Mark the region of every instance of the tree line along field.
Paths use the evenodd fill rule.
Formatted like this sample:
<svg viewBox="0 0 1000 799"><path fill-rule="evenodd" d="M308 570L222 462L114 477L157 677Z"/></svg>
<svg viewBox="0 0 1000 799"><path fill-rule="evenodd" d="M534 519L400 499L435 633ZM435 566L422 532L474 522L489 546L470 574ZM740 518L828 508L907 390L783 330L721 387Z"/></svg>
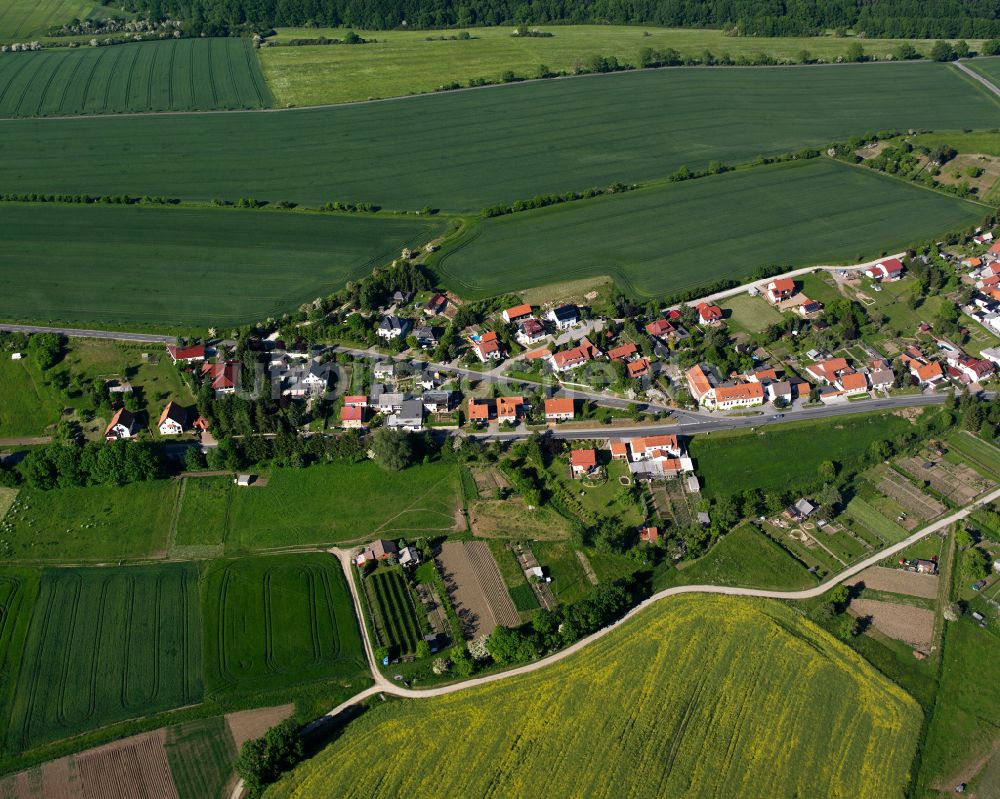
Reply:
<svg viewBox="0 0 1000 799"><path fill-rule="evenodd" d="M202 587L202 605L205 622L205 689L209 697L244 695L322 680L355 678L366 673L367 667L351 597L338 561L330 555L312 553L215 562L205 570Z"/></svg>
<svg viewBox="0 0 1000 799"><path fill-rule="evenodd" d="M790 267L818 264L851 263L984 218L987 207L929 191L825 158L762 167L508 215L481 222L435 262L441 278L463 296L479 297L571 279L610 274L627 293L640 296L660 296L727 278L744 279L758 266L781 264Z"/></svg>
<svg viewBox="0 0 1000 799"><path fill-rule="evenodd" d="M24 647L4 742L5 751L15 752L112 723L195 702L202 698L202 655L197 566L166 563L155 567L100 569L51 569L43 572Z"/></svg>
<svg viewBox="0 0 1000 799"><path fill-rule="evenodd" d="M196 199L253 197L316 204L334 200L371 202L393 209L435 208L478 211L491 205L546 193L662 178L682 164L699 169L714 159L732 163L824 144L869 130L916 127L925 129L990 128L1000 125L1000 103L982 86L951 65L926 62L756 69L728 68L664 70L593 76L340 107L251 114L160 115L69 120L13 119L0 121L0 184L9 192L156 195Z"/></svg>
<svg viewBox="0 0 1000 799"><path fill-rule="evenodd" d="M138 322L160 326L237 324L280 314L301 303L327 294L409 247L417 248L444 229L444 223L433 219L324 214L283 211L1 203L0 212L4 257L0 270L0 318L74 323L119 324Z"/></svg>
<svg viewBox="0 0 1000 799"><path fill-rule="evenodd" d="M917 702L855 654L787 607L760 601L705 596L675 598L650 609L580 653L538 672L442 697L378 705L353 722L327 749L289 774L268 794L277 797L313 797L335 784L343 797L436 796L679 796L860 796L885 799L903 794L922 719ZM371 758L374 750L393 752L393 758ZM587 769L568 766L585 761ZM461 765L442 769L441 762Z"/></svg>
<svg viewBox="0 0 1000 799"><path fill-rule="evenodd" d="M21 117L132 112L264 108L274 104L250 40L237 38L155 41L93 48L89 47L4 54L0 59L0 116Z"/></svg>
<svg viewBox="0 0 1000 799"><path fill-rule="evenodd" d="M51 26L64 24L73 19L85 19L102 8L98 2L88 2L88 0L5 0L0 7L0 41L22 41L44 32Z"/></svg>
<svg viewBox="0 0 1000 799"><path fill-rule="evenodd" d="M318 45L264 47L259 52L265 74L279 104L300 106L357 101L429 92L454 82L466 85L472 78L498 81L507 69L520 78L536 78L540 64L553 71L572 73L592 56L615 57L621 62L637 65L640 49L648 47L661 52L672 47L686 57L702 58L707 49L717 58L727 54L735 58L761 55L798 62L804 50L813 58L832 62L844 54L855 39L832 36L775 38L727 36L718 29L673 29L650 26L553 24L537 26L547 37L513 37L513 26L468 28L468 39L455 39L460 30L413 30L357 31L368 43L362 46L341 47ZM904 40L927 57L933 44L930 40L860 39L866 54L883 59L894 54ZM343 38L345 29L279 28L270 42L283 45L294 39ZM973 50L981 49L981 40L969 41Z"/></svg>

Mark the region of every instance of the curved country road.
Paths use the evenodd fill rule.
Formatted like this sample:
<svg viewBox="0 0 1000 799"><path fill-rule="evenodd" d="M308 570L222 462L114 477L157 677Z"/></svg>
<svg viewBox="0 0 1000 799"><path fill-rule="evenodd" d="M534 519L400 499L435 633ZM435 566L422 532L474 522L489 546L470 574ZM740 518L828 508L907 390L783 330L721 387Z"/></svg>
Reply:
<svg viewBox="0 0 1000 799"><path fill-rule="evenodd" d="M709 585L690 585L669 588L650 596L618 620L566 648L544 658L516 668L457 683L425 689L410 689L401 687L382 675L375 665L374 653L366 626L361 624L366 651L376 684L326 714L335 715L345 708L372 694L382 692L408 698L420 698L444 695L537 671L573 655L609 633L652 605L673 596L690 593L705 593L787 600L804 600L817 597L875 564L905 549L917 541L966 517L978 508L1000 498L1000 488L969 505L921 529L898 543L877 552L813 588L795 591L782 591ZM329 550L340 559L360 619L361 607L351 570L351 552L340 549Z"/></svg>
<svg viewBox="0 0 1000 799"><path fill-rule="evenodd" d="M716 594L785 600L803 600L817 597L868 568L908 547L921 539L965 518L978 508L1000 498L1000 489L996 489L973 503L914 533L902 541L878 552L839 573L823 583L812 588L795 591L782 591L710 585L693 585L668 588L649 597L618 620L566 648L544 658L516 668L456 683L421 690L404 688L383 676L377 667L372 646L366 625L362 621L361 628L366 654L375 684L345 701L305 727L301 733L306 734L351 707L374 695L385 693L405 698L416 699L446 695L537 671L556 663L578 652L611 632L652 605L673 596L691 593ZM333 548L328 551L339 559L349 586L359 620L363 620L363 612L352 572L351 550ZM242 794L242 780L230 793L230 799L238 799Z"/></svg>

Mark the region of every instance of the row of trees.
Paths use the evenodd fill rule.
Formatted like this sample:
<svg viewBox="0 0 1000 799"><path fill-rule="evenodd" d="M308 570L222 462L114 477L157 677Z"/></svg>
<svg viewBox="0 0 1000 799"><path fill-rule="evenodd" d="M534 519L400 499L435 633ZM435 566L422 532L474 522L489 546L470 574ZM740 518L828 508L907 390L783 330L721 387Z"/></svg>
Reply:
<svg viewBox="0 0 1000 799"><path fill-rule="evenodd" d="M125 9L149 15L153 22L174 16L188 21L189 33L211 35L253 31L266 32L277 26L295 27L326 26L372 30L405 27L412 29L516 24L520 27L551 22L632 24L645 23L668 27L724 28L730 35L767 36L795 36L818 35L832 29L842 33L850 28L872 38L1000 38L1000 21L991 6L954 0L883 0L876 4L860 4L852 0L812 3L790 2L783 0L702 0L698 2L641 0L626 4L605 0L537 0L530 4L506 0L376 0L360 4L349 0L123 0Z"/></svg>
<svg viewBox="0 0 1000 799"><path fill-rule="evenodd" d="M638 600L638 586L628 580L616 583L600 583L586 599L567 605L561 605L554 610L540 610L529 625L514 629L497 627L486 640L486 648L493 661L501 665L527 662L541 655L567 646L607 625L625 613Z"/></svg>
<svg viewBox="0 0 1000 799"><path fill-rule="evenodd" d="M16 472L8 472L3 482L23 482L33 488L44 490L92 485L118 486L155 479L164 472L159 449L150 443L119 441L108 444L97 442L83 444L70 440L64 440L31 449L18 466Z"/></svg>

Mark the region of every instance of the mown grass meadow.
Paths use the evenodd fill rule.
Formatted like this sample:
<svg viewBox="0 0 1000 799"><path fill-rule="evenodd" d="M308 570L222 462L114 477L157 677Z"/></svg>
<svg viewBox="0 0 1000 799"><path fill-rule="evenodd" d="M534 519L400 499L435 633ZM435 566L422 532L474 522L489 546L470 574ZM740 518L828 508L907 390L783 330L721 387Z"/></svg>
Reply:
<svg viewBox="0 0 1000 799"><path fill-rule="evenodd" d="M388 472L370 461L359 464L314 465L308 469L272 469L266 486L239 490L233 493L229 516L230 532L227 538L227 552L238 549L248 550L372 539L379 537L394 539L407 534L424 535L452 530L461 492L456 467L449 464L427 464L401 472Z"/></svg>
<svg viewBox="0 0 1000 799"><path fill-rule="evenodd" d="M722 278L746 278L757 266L852 263L983 218L987 208L823 158L780 164L571 203L485 220L434 263L442 278L463 296L486 296L558 281L610 274L626 292L640 296L656 296L711 283Z"/></svg>
<svg viewBox="0 0 1000 799"><path fill-rule="evenodd" d="M255 114L181 115L63 120L16 119L0 121L0 185L9 192L157 195L197 199L255 197L318 204L334 200L373 202L390 209L417 210L426 207L467 211L547 193L666 177L682 164L698 170L713 160L734 163L826 144L871 130L989 128L1000 126L1000 104L986 89L950 65L925 62L755 69L736 68L680 69L593 76L326 109L309 109Z"/></svg>
<svg viewBox="0 0 1000 799"><path fill-rule="evenodd" d="M376 706L354 722L327 749L292 772L271 792L274 797L307 797L335 784L344 797L528 795L575 796L859 796L888 799L904 792L922 718L917 703L851 651L783 605L721 597L678 597L645 613L581 653L536 673L442 697ZM394 752L394 757L381 761L369 755L375 748Z"/></svg>
<svg viewBox="0 0 1000 799"><path fill-rule="evenodd" d="M274 103L262 73L256 52L248 39L239 38L156 40L155 41L103 47L62 48L4 55L0 60L0 116L21 117L132 112L267 108Z"/></svg>
<svg viewBox="0 0 1000 799"><path fill-rule="evenodd" d="M845 469L855 469L868 452L872 443L883 440L892 441L912 425L905 418L891 414L864 414L810 422L795 423L762 429L757 432L744 431L696 436L692 439L689 450L703 483L703 495L710 499L729 494L737 490L756 488L766 491L794 491L798 485L810 485L816 482L819 465L828 459L838 463Z"/></svg>
<svg viewBox="0 0 1000 799"><path fill-rule="evenodd" d="M5 560L17 561L64 562L96 562L164 556L179 485L174 481L158 480L117 487L99 486L60 488L45 491L24 486L19 490L15 504L4 519L11 527L2 533Z"/></svg>
<svg viewBox="0 0 1000 799"><path fill-rule="evenodd" d="M358 31L369 42L363 46L280 46L261 49L259 54L269 82L281 105L308 105L357 101L434 91L455 81L466 86L471 79L498 81L507 69L520 78L535 78L542 63L552 71L573 73L595 55L616 57L620 62L637 65L641 48L649 47L659 51L674 47L682 56L702 59L706 49L719 58L728 53L734 58L765 55L798 63L804 50L811 59L834 60L845 55L854 39L830 36L765 38L727 36L719 29L668 29L643 25L537 25L548 37L513 37L513 26L468 28L468 39L455 39L459 30L428 31L424 30ZM342 38L346 31L333 29L283 28L270 40L279 44L295 39ZM865 38L861 42L867 54L884 57L895 53L901 41ZM923 40L907 40L920 52L927 56L934 42ZM975 50L982 42L969 40Z"/></svg>
<svg viewBox="0 0 1000 799"><path fill-rule="evenodd" d="M216 561L207 567L203 577L202 603L205 639L205 692L213 698L241 696L323 680L360 678L367 672L360 635L349 590L338 561L329 554L305 554Z"/></svg>
<svg viewBox="0 0 1000 799"><path fill-rule="evenodd" d="M729 532L700 559L686 563L683 569L671 568L655 573L655 591L674 585L713 584L779 590L791 590L814 586L817 579L807 571L806 567L778 544L751 524L746 523Z"/></svg>
<svg viewBox="0 0 1000 799"><path fill-rule="evenodd" d="M201 620L198 599L198 571L195 565L166 564L153 567L90 569L50 569L43 572L24 649L5 742L8 751L18 751L115 722L199 701L202 695Z"/></svg>
<svg viewBox="0 0 1000 799"><path fill-rule="evenodd" d="M84 324L214 325L235 324L277 316L302 303L332 292L398 254L403 247L418 247L444 229L443 223L432 219L305 213L290 211L1 203L0 212L4 257L0 270L0 318Z"/></svg>
<svg viewBox="0 0 1000 799"><path fill-rule="evenodd" d="M4 358L0 359L0 438L41 436L46 429L58 421L62 408L62 404L57 390L47 384L39 368L28 358L17 361L10 360L10 356L4 353Z"/></svg>

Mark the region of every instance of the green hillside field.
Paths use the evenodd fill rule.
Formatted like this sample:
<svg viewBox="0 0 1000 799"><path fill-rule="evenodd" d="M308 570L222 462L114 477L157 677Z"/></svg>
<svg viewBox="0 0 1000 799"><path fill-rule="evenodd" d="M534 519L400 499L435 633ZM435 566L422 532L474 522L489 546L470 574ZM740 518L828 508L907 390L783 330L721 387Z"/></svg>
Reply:
<svg viewBox="0 0 1000 799"><path fill-rule="evenodd" d="M578 654L538 672L441 697L376 704L314 758L293 770L267 796L302 799L327 793L333 785L342 797L541 796L719 797L865 796L869 799L895 799L904 793L921 723L920 707L910 696L837 641L785 606L730 597L677 597L646 612ZM372 758L372 751L392 751L392 758Z"/></svg>
<svg viewBox="0 0 1000 799"><path fill-rule="evenodd" d="M982 219L989 208L919 188L825 158L762 167L484 220L435 263L442 279L462 295L476 297L598 275L611 275L624 290L639 296L658 296L728 278L747 278L755 267L776 264L790 267L851 262L910 244Z"/></svg>
<svg viewBox="0 0 1000 799"><path fill-rule="evenodd" d="M18 119L0 121L0 185L9 192L157 195L196 199L253 197L272 201L287 200L316 205L330 201L369 201L391 209L474 210L543 193L663 178L683 164L700 169L713 159L734 163L824 144L870 130L917 127L926 129L991 128L1000 125L1000 104L992 94L952 65L925 62L807 67L681 69L592 76L333 108L274 112L74 119L68 120Z"/></svg>
<svg viewBox="0 0 1000 799"><path fill-rule="evenodd" d="M102 12L102 6L97 2L86 0L5 0L0 6L0 41L22 41L35 38L47 31L51 26L65 24L74 19L83 19L93 16L110 16L107 12Z"/></svg>
<svg viewBox="0 0 1000 799"><path fill-rule="evenodd" d="M376 264L391 259L404 247L418 247L442 231L445 223L429 219L365 215L354 216L286 211L2 203L0 213L4 257L0 269L0 318L107 324L134 322L160 326L236 324L283 313L299 304L342 288L346 281L364 275Z"/></svg>
<svg viewBox="0 0 1000 799"><path fill-rule="evenodd" d="M213 698L250 695L260 691L298 686L317 681L368 676L360 633L346 581L338 561L324 552L214 562L203 574L202 604L205 627L205 692Z"/></svg>
<svg viewBox="0 0 1000 799"><path fill-rule="evenodd" d="M15 752L119 721L199 701L202 696L202 651L197 566L176 564L151 567L104 569L56 569L44 571L20 662L17 683L3 749Z"/></svg>
<svg viewBox="0 0 1000 799"><path fill-rule="evenodd" d="M460 30L357 31L369 43L348 47L318 45L276 46L261 49L260 56L268 80L281 105L291 104L300 106L355 101L435 91L454 82L466 85L472 78L498 81L507 69L520 78L534 78L543 63L550 71L573 73L595 55L616 57L620 62L637 65L640 49L648 47L658 51L674 48L684 57L703 59L706 49L719 59L726 53L735 59L766 55L776 59L798 63L804 50L810 58L833 62L844 55L855 39L832 36L763 38L754 36L732 37L717 29L675 29L619 25L537 25L548 37L514 37L510 26L467 29L468 39L457 39ZM866 54L884 59L895 54L902 41L907 41L919 52L928 56L934 42L926 40L864 39L860 40ZM345 29L282 28L269 40L280 45L296 39L343 38ZM967 42L976 51L982 46L978 39Z"/></svg>
<svg viewBox="0 0 1000 799"><path fill-rule="evenodd" d="M270 107L273 101L262 74L255 50L249 40L231 38L165 40L96 48L62 49L10 54L0 58L0 116L16 117L131 112L252 108Z"/></svg>

